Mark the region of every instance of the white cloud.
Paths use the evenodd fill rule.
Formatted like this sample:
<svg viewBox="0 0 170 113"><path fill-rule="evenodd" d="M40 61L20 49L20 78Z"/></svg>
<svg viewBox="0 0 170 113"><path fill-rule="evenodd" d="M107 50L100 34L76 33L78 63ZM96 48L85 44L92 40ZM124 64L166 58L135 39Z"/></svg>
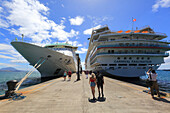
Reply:
<svg viewBox="0 0 170 113"><path fill-rule="evenodd" d="M11 45L5 44L0 43L0 58L6 59L10 59L9 63L10 62L14 62L12 63L16 62L25 63L29 63L17 52Z"/></svg>
<svg viewBox="0 0 170 113"><path fill-rule="evenodd" d="M85 68L85 62L81 62L82 67L83 71Z"/></svg>
<svg viewBox="0 0 170 113"><path fill-rule="evenodd" d="M2 63L0 63L0 66L7 67L14 67L19 65L14 64Z"/></svg>
<svg viewBox="0 0 170 113"><path fill-rule="evenodd" d="M62 4L61 5L64 9L64 4Z"/></svg>
<svg viewBox="0 0 170 113"><path fill-rule="evenodd" d="M82 54L87 52L88 49L84 48L81 48L81 50L77 50L76 53Z"/></svg>
<svg viewBox="0 0 170 113"><path fill-rule="evenodd" d="M26 38L31 38L33 42L40 43L43 41L51 41L50 38L58 38L58 40L68 40L68 38L71 38L78 35L79 33L79 32L72 29L68 32L65 31L65 26L63 25L65 21L65 18L62 18L61 23L62 24L57 24L53 21L48 19L48 14L49 8L42 4L37 0L13 0L10 2L11 1L7 1L3 2L3 5L8 9L6 14L9 14L4 16L7 18L0 21L0 27L8 27L8 30L16 35L21 36L21 34L24 34Z"/></svg>
<svg viewBox="0 0 170 113"><path fill-rule="evenodd" d="M78 16L74 18L70 18L69 20L71 25L81 25L84 21L84 17Z"/></svg>
<svg viewBox="0 0 170 113"><path fill-rule="evenodd" d="M0 12L4 11L3 10L2 6L1 8L0 6Z"/></svg>
<svg viewBox="0 0 170 113"><path fill-rule="evenodd" d="M81 44L76 45L79 47L84 46Z"/></svg>
<svg viewBox="0 0 170 113"><path fill-rule="evenodd" d="M159 7L165 8L169 8L170 6L170 0L157 0L155 4L152 6L152 10L153 12L157 12Z"/></svg>
<svg viewBox="0 0 170 113"><path fill-rule="evenodd" d="M83 33L86 35L91 35L93 29L97 29L101 27L101 25L98 25L98 26L88 29L86 29Z"/></svg>
<svg viewBox="0 0 170 113"><path fill-rule="evenodd" d="M108 16L97 17L88 15L87 18L89 18L92 22L94 27L95 26L101 24L105 21L107 21L107 24L109 20L113 20L113 18L114 17Z"/></svg>
<svg viewBox="0 0 170 113"><path fill-rule="evenodd" d="M72 45L77 47L81 47L83 45L81 44L77 41L67 41L68 43Z"/></svg>

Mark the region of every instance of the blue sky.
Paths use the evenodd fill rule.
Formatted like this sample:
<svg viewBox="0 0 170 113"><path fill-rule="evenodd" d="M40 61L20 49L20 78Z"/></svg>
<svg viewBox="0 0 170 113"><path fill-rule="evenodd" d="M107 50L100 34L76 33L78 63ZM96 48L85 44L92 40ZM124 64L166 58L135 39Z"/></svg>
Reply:
<svg viewBox="0 0 170 113"><path fill-rule="evenodd" d="M136 19L136 22L134 22L134 28L138 27L139 28L148 25L152 28L157 32L166 33L168 37L165 40L170 42L170 0L0 0L0 68L5 67L15 67L18 69L26 69L30 68L29 64L10 44L11 41L16 38L21 39L21 34L25 34L24 40L30 41L42 46L46 44L58 42L65 42L67 41L71 44L79 47L77 52L80 53L81 60L83 65L85 59L87 48L88 50L88 42L87 37L89 39L92 28L107 24L111 30L115 31L122 30L127 30L132 29L132 17ZM170 57L165 58L165 64L162 64L161 69L169 69L170 65Z"/></svg>

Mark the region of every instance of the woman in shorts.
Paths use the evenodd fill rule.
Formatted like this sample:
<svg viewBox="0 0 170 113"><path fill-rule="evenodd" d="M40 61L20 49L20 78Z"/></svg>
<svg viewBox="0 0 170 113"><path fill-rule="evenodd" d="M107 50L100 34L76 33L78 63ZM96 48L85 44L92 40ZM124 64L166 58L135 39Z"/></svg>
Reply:
<svg viewBox="0 0 170 113"><path fill-rule="evenodd" d="M93 100L97 99L95 97L95 91L96 81L95 74L94 73L90 74L92 75L89 80L89 82L91 89L93 97Z"/></svg>

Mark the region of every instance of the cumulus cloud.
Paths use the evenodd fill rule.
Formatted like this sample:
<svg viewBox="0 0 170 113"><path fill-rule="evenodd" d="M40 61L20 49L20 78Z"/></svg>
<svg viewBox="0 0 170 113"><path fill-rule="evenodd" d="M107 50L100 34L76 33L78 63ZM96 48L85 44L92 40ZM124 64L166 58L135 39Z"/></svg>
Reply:
<svg viewBox="0 0 170 113"><path fill-rule="evenodd" d="M65 21L65 17L64 19L63 17L60 24L57 24L53 21L48 19L49 9L49 8L42 4L37 0L13 0L11 1L7 1L3 2L3 5L8 9L7 11L7 15L5 15L6 19L3 19L1 23L0 21L0 26L4 27L8 27L8 30L14 34L20 36L22 35L20 34L24 34L26 38L31 38L32 40L33 41L39 43L43 41L51 41L50 38L58 38L58 40L68 40L68 38L71 38L78 35L78 31L71 29L69 33L64 30L66 26L63 25Z"/></svg>
<svg viewBox="0 0 170 113"><path fill-rule="evenodd" d="M99 25L97 26L92 28L86 29L83 33L86 35L91 35L92 31L92 30L97 29L101 27L101 25Z"/></svg>
<svg viewBox="0 0 170 113"><path fill-rule="evenodd" d="M92 22L94 27L95 26L101 24L106 21L113 20L113 17L109 16L107 16L97 17L88 15L87 18L89 18Z"/></svg>
<svg viewBox="0 0 170 113"><path fill-rule="evenodd" d="M67 41L68 43L72 45L77 47L81 47L83 45L81 44L77 41Z"/></svg>
<svg viewBox="0 0 170 113"><path fill-rule="evenodd" d="M0 63L0 66L7 67L15 67L19 65L14 64L2 63Z"/></svg>
<svg viewBox="0 0 170 113"><path fill-rule="evenodd" d="M76 53L82 54L87 52L88 49L84 48L81 48L81 50L77 50Z"/></svg>
<svg viewBox="0 0 170 113"><path fill-rule="evenodd" d="M77 26L82 24L84 21L84 17L78 16L74 18L70 18L69 20L71 25L77 25Z"/></svg>
<svg viewBox="0 0 170 113"><path fill-rule="evenodd" d="M10 62L16 63L20 62L21 63L27 63L27 61L14 49L11 45L7 44L0 43L0 48L1 46L0 51L0 58L6 59L10 59Z"/></svg>
<svg viewBox="0 0 170 113"><path fill-rule="evenodd" d="M170 0L157 0L155 4L152 6L152 10L153 12L157 12L159 7L165 8L169 8L170 6Z"/></svg>

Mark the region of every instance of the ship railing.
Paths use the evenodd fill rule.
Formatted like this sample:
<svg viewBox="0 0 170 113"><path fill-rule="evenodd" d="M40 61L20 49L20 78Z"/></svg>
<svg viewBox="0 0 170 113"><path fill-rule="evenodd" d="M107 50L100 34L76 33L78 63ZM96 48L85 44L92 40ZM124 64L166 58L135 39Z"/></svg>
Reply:
<svg viewBox="0 0 170 113"><path fill-rule="evenodd" d="M115 44L117 45L101 45L96 48L107 47L161 47L170 48L170 46L168 45L155 45L151 44L149 45L141 44L143 45L138 44L132 45L134 44L127 44L121 45Z"/></svg>
<svg viewBox="0 0 170 113"><path fill-rule="evenodd" d="M115 52L113 53L103 52L101 53L97 53L96 55L110 54L156 54L165 55L169 55L169 53L167 52L159 52L161 53L153 52L132 52L134 53L130 52Z"/></svg>
<svg viewBox="0 0 170 113"><path fill-rule="evenodd" d="M31 43L29 44L37 45L43 47L45 45L39 44L30 40L26 40L24 39L25 40L21 39L14 38L16 39L12 40L12 42L22 42Z"/></svg>
<svg viewBox="0 0 170 113"><path fill-rule="evenodd" d="M122 32L118 31L111 31L112 34L137 34L133 31L128 31L130 32L124 31L120 31ZM168 36L164 33L156 32L146 32L148 33L136 32L139 34L152 34L157 35Z"/></svg>

